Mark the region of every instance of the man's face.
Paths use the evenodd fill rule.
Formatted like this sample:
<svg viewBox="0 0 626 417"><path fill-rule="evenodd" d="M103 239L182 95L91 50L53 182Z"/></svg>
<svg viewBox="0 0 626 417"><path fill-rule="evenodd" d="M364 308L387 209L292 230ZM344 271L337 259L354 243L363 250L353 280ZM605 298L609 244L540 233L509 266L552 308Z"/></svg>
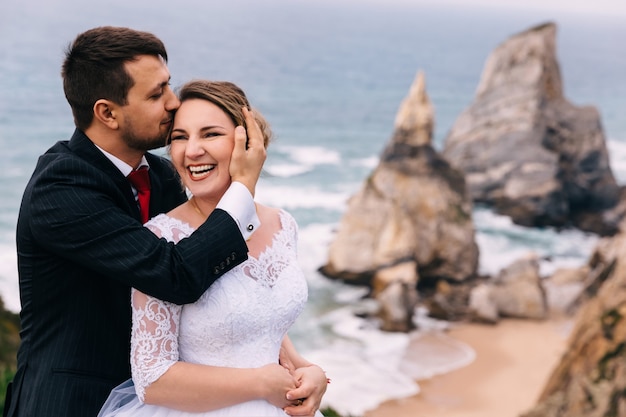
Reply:
<svg viewBox="0 0 626 417"><path fill-rule="evenodd" d="M173 111L179 107L180 102L169 86L170 74L165 62L159 57L147 55L142 55L137 60L125 63L126 69L134 81L134 85L130 88L127 98L127 104L121 108L121 118L119 119L122 139L129 148L145 151L161 147L165 145L173 119Z"/></svg>

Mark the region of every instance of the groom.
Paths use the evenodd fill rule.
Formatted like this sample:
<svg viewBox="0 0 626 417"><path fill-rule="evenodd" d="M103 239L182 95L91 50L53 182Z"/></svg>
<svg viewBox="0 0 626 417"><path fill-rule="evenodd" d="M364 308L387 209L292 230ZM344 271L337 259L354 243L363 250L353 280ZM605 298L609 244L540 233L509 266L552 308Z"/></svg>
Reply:
<svg viewBox="0 0 626 417"><path fill-rule="evenodd" d="M96 415L112 388L130 377L129 359L131 318L130 288L134 287L158 298L180 304L194 302L217 278L247 258L246 238L258 227L252 196L266 155L261 137L242 137L237 138L231 164L233 184L208 220L190 237L175 245L159 239L141 224L147 218L172 209L187 199L170 161L146 152L164 145L179 101L170 88L166 48L155 35L126 28L100 27L81 33L67 50L62 72L65 95L72 109L76 129L70 140L58 142L41 156L24 193L17 225L18 268L21 304L21 343L18 353L18 369L8 393L5 416L87 417ZM150 189L131 184L127 176L138 167L148 167ZM313 395L309 384L302 396Z"/></svg>

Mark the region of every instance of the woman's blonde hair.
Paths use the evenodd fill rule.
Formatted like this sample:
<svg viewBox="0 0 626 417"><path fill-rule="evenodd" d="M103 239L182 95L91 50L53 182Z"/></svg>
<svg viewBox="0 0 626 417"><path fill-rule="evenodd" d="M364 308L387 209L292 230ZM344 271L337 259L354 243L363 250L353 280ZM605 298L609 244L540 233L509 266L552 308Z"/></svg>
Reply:
<svg viewBox="0 0 626 417"><path fill-rule="evenodd" d="M178 94L181 102L194 98L206 100L218 106L229 116L236 126L240 125L247 129L242 109L245 105L250 110L252 110L245 94L241 88L231 82L222 81L194 80L184 84L179 90ZM263 135L264 145L267 148L272 138L272 132L269 125L263 116L256 110L254 110L254 117Z"/></svg>

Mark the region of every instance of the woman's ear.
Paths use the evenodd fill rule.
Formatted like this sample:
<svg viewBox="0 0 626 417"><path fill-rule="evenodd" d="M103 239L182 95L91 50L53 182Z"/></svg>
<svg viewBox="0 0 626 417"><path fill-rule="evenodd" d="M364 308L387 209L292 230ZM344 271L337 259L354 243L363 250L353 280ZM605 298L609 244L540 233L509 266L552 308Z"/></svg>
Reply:
<svg viewBox="0 0 626 417"><path fill-rule="evenodd" d="M115 130L119 128L119 123L116 117L116 111L117 107L114 103L109 100L103 99L99 99L94 105L93 109L94 115L95 120L108 127L111 129Z"/></svg>

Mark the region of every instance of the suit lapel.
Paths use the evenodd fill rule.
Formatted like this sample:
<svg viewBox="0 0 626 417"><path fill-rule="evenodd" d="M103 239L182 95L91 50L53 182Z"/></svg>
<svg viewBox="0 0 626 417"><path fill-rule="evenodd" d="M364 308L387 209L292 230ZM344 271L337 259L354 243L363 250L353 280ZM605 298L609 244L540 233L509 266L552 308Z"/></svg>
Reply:
<svg viewBox="0 0 626 417"><path fill-rule="evenodd" d="M93 143L82 131L76 129L69 142L68 146L77 156L86 161L94 168L102 172L102 174L112 180L120 191L124 196L128 203L134 216L139 220L140 216L139 210L130 184L127 179L121 172Z"/></svg>

